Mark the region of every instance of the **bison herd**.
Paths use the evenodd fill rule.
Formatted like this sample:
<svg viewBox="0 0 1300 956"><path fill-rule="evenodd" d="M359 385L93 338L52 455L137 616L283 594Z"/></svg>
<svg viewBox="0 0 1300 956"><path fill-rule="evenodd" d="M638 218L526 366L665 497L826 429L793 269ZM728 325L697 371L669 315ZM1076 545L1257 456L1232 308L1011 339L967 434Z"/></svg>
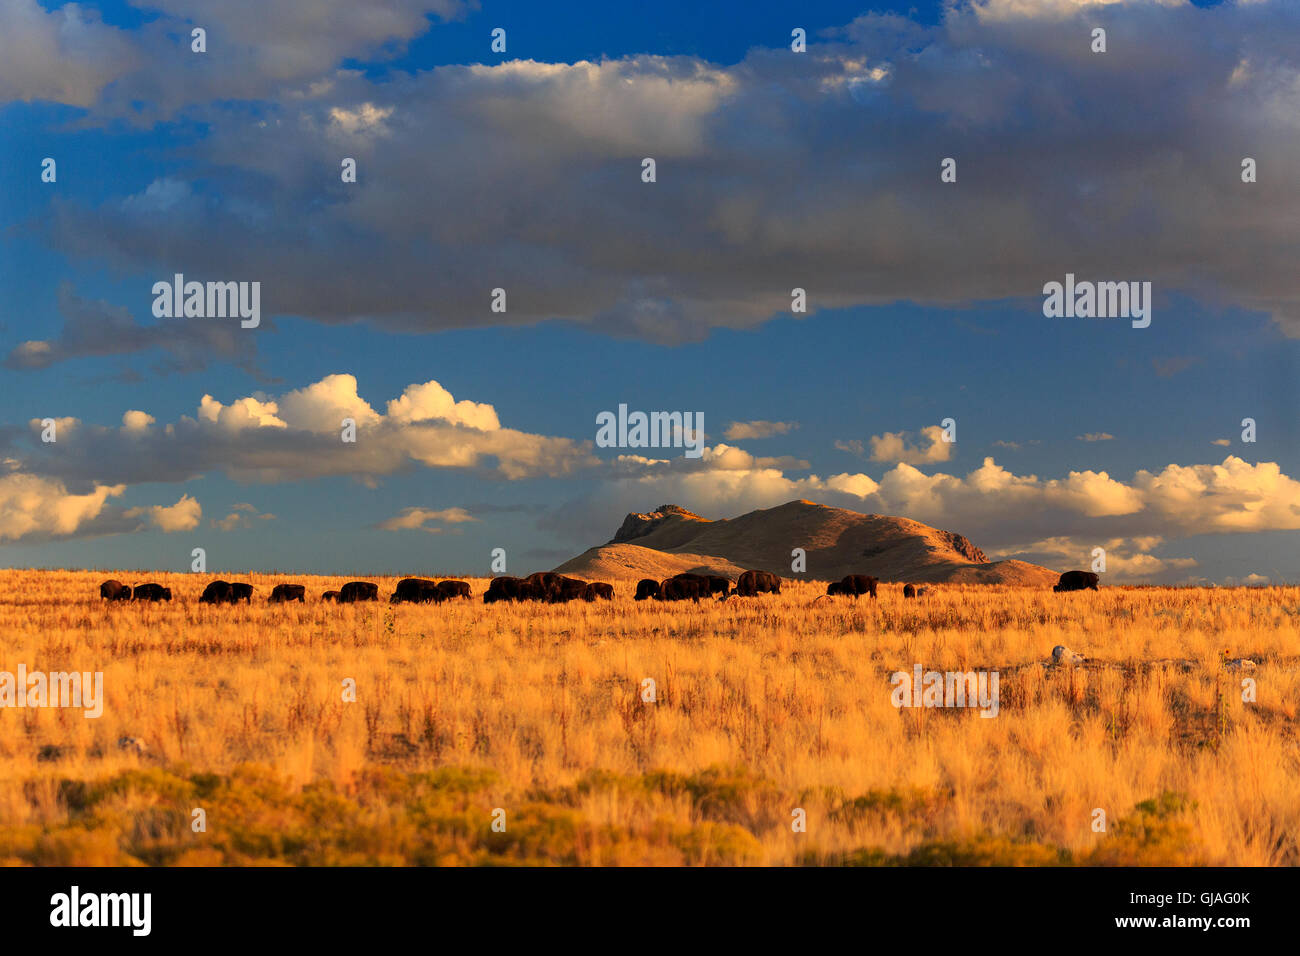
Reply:
<svg viewBox="0 0 1300 956"><path fill-rule="evenodd" d="M696 601L717 595L721 601L733 596L752 597L762 594L780 594L781 579L768 571L748 570L741 573L734 584L725 576L683 573L658 581L649 578L638 581L634 600ZM564 603L579 599L589 602L614 599L613 585L602 582L589 582L552 572L538 572L525 578L505 576L494 577L483 595L483 603L506 601L534 601L544 603ZM468 582L452 579L439 582L420 578L406 578L398 582L389 603L435 603L472 597ZM109 601L171 601L172 590L152 582L132 587L114 579L100 584L100 598ZM217 580L206 585L198 603L211 604L252 603L253 584ZM353 580L337 590L325 590L320 597L324 602L349 603L379 601L378 584ZM827 596L877 597L878 578L854 573L828 585ZM1052 591L1098 590L1099 578L1096 573L1075 570L1062 573ZM267 599L268 603L305 602L305 585L284 583L275 585ZM908 583L903 586L903 598L923 598L929 589Z"/></svg>

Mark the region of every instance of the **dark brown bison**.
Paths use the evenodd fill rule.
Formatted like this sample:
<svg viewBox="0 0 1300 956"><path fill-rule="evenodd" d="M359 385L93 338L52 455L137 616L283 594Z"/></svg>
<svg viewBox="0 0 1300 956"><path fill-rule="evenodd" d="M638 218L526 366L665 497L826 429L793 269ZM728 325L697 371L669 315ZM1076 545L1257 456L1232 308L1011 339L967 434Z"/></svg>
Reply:
<svg viewBox="0 0 1300 956"><path fill-rule="evenodd" d="M199 599L199 603L217 604L222 603L234 603L232 584L223 580L218 580L209 583L205 588Z"/></svg>
<svg viewBox="0 0 1300 956"><path fill-rule="evenodd" d="M153 602L166 601L171 601L172 594L170 589L155 583L147 583L135 587L133 593L133 599L139 601L149 601Z"/></svg>
<svg viewBox="0 0 1300 956"><path fill-rule="evenodd" d="M755 596L761 593L780 594L780 579L775 575L769 572L758 570L747 570L741 574L732 593L738 596Z"/></svg>
<svg viewBox="0 0 1300 956"><path fill-rule="evenodd" d="M715 575L706 575L691 573L680 573L673 576L675 579L692 581L699 585L702 596L717 594L727 595L732 583L726 577Z"/></svg>
<svg viewBox="0 0 1300 956"><path fill-rule="evenodd" d="M354 581L341 586L337 600L340 603L354 603L368 601L378 601L378 585L370 582Z"/></svg>
<svg viewBox="0 0 1300 956"><path fill-rule="evenodd" d="M564 576L560 576L560 580L557 585L548 590L546 600L550 603L564 603L583 598L587 589L587 582L577 579Z"/></svg>
<svg viewBox="0 0 1300 956"><path fill-rule="evenodd" d="M293 601L305 603L305 586L298 584L278 584L273 589L271 594L268 598L268 603L283 603Z"/></svg>
<svg viewBox="0 0 1300 956"><path fill-rule="evenodd" d="M692 580L688 577L672 577L661 582L657 599L665 601L692 600L698 602L702 596L707 596L707 591L698 581Z"/></svg>
<svg viewBox="0 0 1300 956"><path fill-rule="evenodd" d="M653 579L641 579L637 584L635 596L635 600L639 601L654 598L658 598L660 589L660 583Z"/></svg>
<svg viewBox="0 0 1300 956"><path fill-rule="evenodd" d="M232 582L230 586L232 595L232 603L242 600L246 603L251 603L252 594L255 589L253 585L246 583Z"/></svg>
<svg viewBox="0 0 1300 956"><path fill-rule="evenodd" d="M439 582L437 588L442 600L461 598L471 599L471 592L469 583L464 581L450 579Z"/></svg>
<svg viewBox="0 0 1300 956"><path fill-rule="evenodd" d="M1099 577L1096 573L1077 570L1071 570L1061 574L1058 582L1053 588L1053 592L1065 592L1089 589L1098 590Z"/></svg>
<svg viewBox="0 0 1300 956"><path fill-rule="evenodd" d="M132 588L116 580L108 580L100 584L100 591L101 599L112 601L128 601L132 599Z"/></svg>
<svg viewBox="0 0 1300 956"><path fill-rule="evenodd" d="M407 578L399 581L394 592L390 597L390 603L421 603L440 602L442 599L437 582L427 579Z"/></svg>
<svg viewBox="0 0 1300 956"><path fill-rule="evenodd" d="M524 579L540 594L549 595L552 591L560 586L565 577L555 572L536 572Z"/></svg>
<svg viewBox="0 0 1300 956"><path fill-rule="evenodd" d="M839 581L828 585L826 594L831 596L838 595L856 597L869 593L874 599L877 595L878 579L867 575L847 575Z"/></svg>
<svg viewBox="0 0 1300 956"><path fill-rule="evenodd" d="M731 583L729 579L725 577L717 575L707 575L708 591L710 595L714 594L727 595L731 587Z"/></svg>
<svg viewBox="0 0 1300 956"><path fill-rule="evenodd" d="M594 582L586 585L583 595L583 599L589 602L593 602L600 599L613 601L613 588L611 584L600 582Z"/></svg>
<svg viewBox="0 0 1300 956"><path fill-rule="evenodd" d="M527 580L503 575L492 579L483 597L484 603L493 603L501 601L518 601L539 599L539 590L534 584Z"/></svg>
<svg viewBox="0 0 1300 956"><path fill-rule="evenodd" d="M903 596L906 598L912 598L916 597L916 590L915 586L909 583L904 585L903 590Z"/></svg>
<svg viewBox="0 0 1300 956"><path fill-rule="evenodd" d="M327 590L322 593L321 598L324 601L330 601L337 602L339 595L339 591L335 590Z"/></svg>

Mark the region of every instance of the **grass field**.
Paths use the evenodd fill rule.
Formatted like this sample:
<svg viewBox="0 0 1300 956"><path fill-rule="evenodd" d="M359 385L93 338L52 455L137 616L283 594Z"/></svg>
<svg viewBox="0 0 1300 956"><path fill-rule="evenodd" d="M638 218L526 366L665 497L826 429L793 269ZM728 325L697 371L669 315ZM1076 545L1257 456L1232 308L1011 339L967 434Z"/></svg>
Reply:
<svg viewBox="0 0 1300 956"><path fill-rule="evenodd" d="M905 602L897 586L883 587L879 601L817 598L825 585L788 583L779 597L678 604L632 601L632 584L619 582L614 603L483 605L484 579L472 579L474 600L440 605L322 604L318 595L349 577L0 571L0 671L103 671L106 702L102 718L58 708L0 710L0 861L10 864L886 864L1191 864L1294 865L1300 862L1300 764L1295 721L1300 688L1300 589L1118 589L1058 595L1047 589L935 587L924 599ZM969 709L895 708L889 676L917 665L941 671L997 670L1001 709L993 719ZM100 580L168 584L177 598L170 604L107 604L97 598ZM215 577L253 582L259 589L251 606L197 605L203 583ZM306 605L267 605L264 598L281 579L308 585ZM1058 643L1090 658L1081 667L1044 667ZM1259 665L1249 673L1224 666L1227 658L1251 658ZM397 579L371 577L386 599ZM1253 703L1241 699L1246 678L1258 685ZM644 680L655 681L656 702L643 701ZM122 737L140 738L148 750L119 746ZM347 679L355 680L356 702L343 700ZM1094 830L1095 810L1105 811L1105 832Z"/></svg>

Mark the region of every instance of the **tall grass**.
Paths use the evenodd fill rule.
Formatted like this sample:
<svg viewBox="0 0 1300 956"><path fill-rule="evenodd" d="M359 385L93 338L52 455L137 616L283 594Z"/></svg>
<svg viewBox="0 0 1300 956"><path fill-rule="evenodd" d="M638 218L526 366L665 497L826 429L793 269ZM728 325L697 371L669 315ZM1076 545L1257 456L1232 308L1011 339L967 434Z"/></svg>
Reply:
<svg viewBox="0 0 1300 956"><path fill-rule="evenodd" d="M309 587L307 604L266 605L277 575L222 575L259 588L251 606L198 606L202 582L190 574L0 571L0 669L103 671L107 704L99 720L60 709L0 710L0 859L12 863L691 863L1183 863L1275 865L1300 863L1300 764L1295 721L1300 679L1300 589L1116 589L1061 595L1046 589L940 586L913 602L889 586L877 601L821 598L816 583L785 584L781 596L683 604L636 603L625 583L613 603L483 605L484 579L473 580L474 600L441 605L325 604L318 597L347 578L292 576ZM894 709L888 675L918 663L937 671L995 669L1000 673L1001 711ZM100 579L170 585L172 604L107 604L97 598ZM1044 667L1057 643L1089 656L1082 668ZM1257 660L1253 673L1227 669L1225 657ZM193 808L207 812L207 832L191 829ZM118 746L124 736L145 741L144 755ZM1257 701L1242 702L1244 678L1257 683ZM791 830L796 808L807 814L806 833ZM656 703L641 699L645 679L655 681ZM497 808L505 811L505 832L490 829ZM342 699L346 679L356 681L356 702ZM397 579L375 577L385 598Z"/></svg>

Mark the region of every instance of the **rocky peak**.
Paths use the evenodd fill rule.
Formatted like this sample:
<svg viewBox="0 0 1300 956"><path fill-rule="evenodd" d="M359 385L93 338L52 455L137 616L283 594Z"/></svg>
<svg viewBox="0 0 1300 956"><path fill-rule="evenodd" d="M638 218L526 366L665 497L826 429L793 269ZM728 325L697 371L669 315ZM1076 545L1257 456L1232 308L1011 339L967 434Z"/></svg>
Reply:
<svg viewBox="0 0 1300 956"><path fill-rule="evenodd" d="M648 513L629 513L616 533L611 543L622 543L644 536L667 521L677 519L704 521L701 517L679 506L671 504L659 505L655 511Z"/></svg>

